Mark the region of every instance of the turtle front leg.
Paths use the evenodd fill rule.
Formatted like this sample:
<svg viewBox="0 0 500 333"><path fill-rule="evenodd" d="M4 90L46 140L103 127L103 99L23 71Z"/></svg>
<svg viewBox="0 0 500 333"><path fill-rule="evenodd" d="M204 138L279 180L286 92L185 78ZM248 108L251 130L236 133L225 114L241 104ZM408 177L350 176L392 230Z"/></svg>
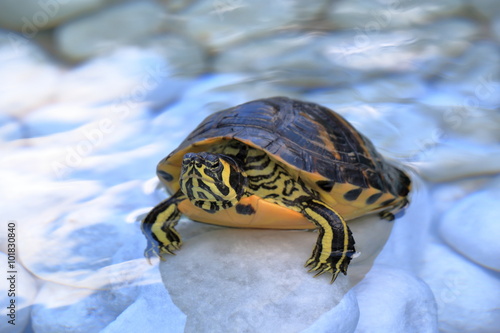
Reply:
<svg viewBox="0 0 500 333"><path fill-rule="evenodd" d="M354 244L355 243L352 234L343 218L332 209L323 203L317 200L310 200L304 204L302 213L312 222L318 227L319 235L311 257L306 263L306 267L311 266L310 272L316 272L316 276L320 275L326 272L330 272L333 274L331 282L333 283L340 272L346 275L347 268L355 251Z"/></svg>
<svg viewBox="0 0 500 333"><path fill-rule="evenodd" d="M153 256L158 256L161 260L165 260L162 255L166 253L171 254L175 253L172 251L179 249L182 244L181 237L175 229L175 226L179 221L181 214L178 208L178 204L186 198L180 190L178 192L168 199L165 200L152 209L144 219L141 224L142 231L147 240L147 246L144 252L144 256L149 260Z"/></svg>

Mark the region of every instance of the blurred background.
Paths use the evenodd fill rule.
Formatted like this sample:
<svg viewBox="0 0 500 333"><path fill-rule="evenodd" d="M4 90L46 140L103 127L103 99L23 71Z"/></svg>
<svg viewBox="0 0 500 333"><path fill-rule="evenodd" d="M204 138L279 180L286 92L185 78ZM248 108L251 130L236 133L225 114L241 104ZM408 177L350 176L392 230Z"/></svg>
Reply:
<svg viewBox="0 0 500 333"><path fill-rule="evenodd" d="M161 303L170 297L162 285L157 266L148 266L141 257L145 245L137 220L166 195L156 187L155 167L207 114L258 98L281 95L316 102L339 112L375 143L380 152L411 170L419 180L421 216L411 221L418 226L410 241L395 238L394 248L403 247L399 267L432 290L435 322L424 331L459 332L496 332L500 326L500 237L498 200L500 193L500 4L494 0L446 0L440 1L384 0L318 1L181 0L133 1L111 0L0 0L0 205L3 218L0 234L1 266L8 272L8 226L15 226L17 290L16 326L7 323L8 285L1 286L2 314L0 332L111 332L164 327L166 332L183 332L187 317L173 304ZM361 318L344 331L363 332L362 327L370 327L370 318L361 307ZM404 314L393 315L401 320L412 321Z"/></svg>

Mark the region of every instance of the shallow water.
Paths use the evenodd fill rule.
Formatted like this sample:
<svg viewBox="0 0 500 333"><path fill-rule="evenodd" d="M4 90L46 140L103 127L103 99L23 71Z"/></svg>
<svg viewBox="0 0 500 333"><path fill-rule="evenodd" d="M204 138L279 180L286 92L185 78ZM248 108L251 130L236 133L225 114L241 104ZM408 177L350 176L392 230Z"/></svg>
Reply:
<svg viewBox="0 0 500 333"><path fill-rule="evenodd" d="M33 35L22 29L0 31L0 111L0 163L2 227L0 245L6 274L15 275L16 298L7 295L10 285L2 285L2 332L133 332L137 331L196 332L277 332L494 332L500 325L500 270L499 223L500 156L499 69L500 14L494 1L469 3L465 1L425 2L317 2L307 8L286 2L200 1L187 1L120 4L78 12L80 19L60 18L51 31L40 27ZM254 99L280 95L312 101L338 111L373 142L380 152L411 172L415 185L407 215L390 225L368 220L359 221L355 232L360 258L333 286L326 277L315 279L302 267L316 238L311 232L255 232L197 224L184 218L178 229L187 242L179 254L163 263L148 264L142 256L145 244L138 222L150 208L166 197L155 176L156 163L173 149L210 113ZM6 305L16 300L16 326L8 324ZM116 28L114 18L139 21L135 29ZM9 243L15 243L15 259L7 257ZM33 18L39 8L24 15ZM9 259L16 273L9 273Z"/></svg>

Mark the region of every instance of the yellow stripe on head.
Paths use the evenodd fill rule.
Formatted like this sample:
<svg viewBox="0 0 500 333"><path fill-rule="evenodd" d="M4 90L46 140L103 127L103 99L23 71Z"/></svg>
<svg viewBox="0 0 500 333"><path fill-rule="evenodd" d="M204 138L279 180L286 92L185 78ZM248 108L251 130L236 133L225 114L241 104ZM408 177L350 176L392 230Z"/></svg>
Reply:
<svg viewBox="0 0 500 333"><path fill-rule="evenodd" d="M231 207L238 202L243 192L244 183L242 180L242 175L236 162L227 156L216 154L212 154L205 152L199 153L187 153L184 157L181 171L180 184L181 190L195 206L199 207L209 212L214 212Z"/></svg>

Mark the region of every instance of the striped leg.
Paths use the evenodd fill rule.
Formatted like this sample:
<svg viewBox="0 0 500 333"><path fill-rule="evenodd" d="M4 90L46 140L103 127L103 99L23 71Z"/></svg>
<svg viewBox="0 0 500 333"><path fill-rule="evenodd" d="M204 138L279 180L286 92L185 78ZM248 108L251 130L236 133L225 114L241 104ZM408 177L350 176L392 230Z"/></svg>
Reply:
<svg viewBox="0 0 500 333"><path fill-rule="evenodd" d="M333 275L331 283L333 283L340 272L346 274L347 268L350 262L352 256L355 252L354 245L354 240L350 231L344 219L333 210L320 201L312 200L304 203L303 214L319 228L319 236L311 257L306 263L306 267L311 266L310 272L316 272L316 276L320 275L326 272L331 272Z"/></svg>
<svg viewBox="0 0 500 333"><path fill-rule="evenodd" d="M141 229L147 240L147 246L144 252L145 257L149 260L153 256L155 255L163 259L162 255L165 253L174 254L173 251L179 249L182 244L180 236L174 228L180 219L181 213L178 208L178 204L187 198L179 191L168 199L162 202L152 209L141 223Z"/></svg>

